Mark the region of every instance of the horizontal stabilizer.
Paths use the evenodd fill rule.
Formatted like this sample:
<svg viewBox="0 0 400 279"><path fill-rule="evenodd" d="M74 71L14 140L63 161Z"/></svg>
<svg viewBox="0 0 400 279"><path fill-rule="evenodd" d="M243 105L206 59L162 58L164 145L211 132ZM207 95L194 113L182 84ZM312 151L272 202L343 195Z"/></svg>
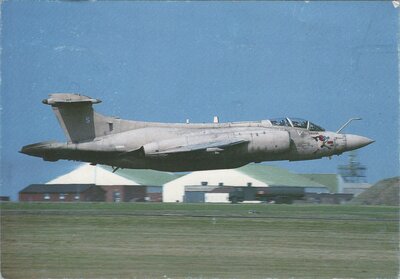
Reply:
<svg viewBox="0 0 400 279"><path fill-rule="evenodd" d="M82 95L78 94L64 93L55 93L50 95L50 98L46 99L45 98L42 102L45 104L52 105L59 105L73 103L85 103L96 104L101 102L101 100L92 98Z"/></svg>

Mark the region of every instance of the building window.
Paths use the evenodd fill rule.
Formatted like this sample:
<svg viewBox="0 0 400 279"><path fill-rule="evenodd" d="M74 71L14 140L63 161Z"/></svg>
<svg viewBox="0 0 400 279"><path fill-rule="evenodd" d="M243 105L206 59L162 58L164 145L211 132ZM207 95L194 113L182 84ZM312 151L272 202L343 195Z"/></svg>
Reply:
<svg viewBox="0 0 400 279"><path fill-rule="evenodd" d="M115 191L113 194L113 201L116 202L120 202L121 200L121 193L119 191Z"/></svg>
<svg viewBox="0 0 400 279"><path fill-rule="evenodd" d="M224 186L224 183L223 182L219 182L218 185L219 186Z"/></svg>
<svg viewBox="0 0 400 279"><path fill-rule="evenodd" d="M66 194L62 193L60 193L59 196L59 200L65 200L65 198Z"/></svg>
<svg viewBox="0 0 400 279"><path fill-rule="evenodd" d="M43 199L46 200L50 200L50 194L46 193L46 195L45 193Z"/></svg>
<svg viewBox="0 0 400 279"><path fill-rule="evenodd" d="M74 198L76 200L80 200L80 198L79 194L76 194Z"/></svg>
<svg viewBox="0 0 400 279"><path fill-rule="evenodd" d="M206 181L202 181L201 184L203 186L207 186L208 184L208 182Z"/></svg>

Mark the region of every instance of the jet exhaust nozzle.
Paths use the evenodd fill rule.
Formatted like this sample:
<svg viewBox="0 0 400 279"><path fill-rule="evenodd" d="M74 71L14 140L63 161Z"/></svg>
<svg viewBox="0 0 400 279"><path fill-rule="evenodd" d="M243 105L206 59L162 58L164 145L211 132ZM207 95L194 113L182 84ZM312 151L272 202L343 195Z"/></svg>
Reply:
<svg viewBox="0 0 400 279"><path fill-rule="evenodd" d="M53 146L57 142L53 141L48 141L50 142L42 142L24 146L22 148L19 152L28 155L38 157L40 157L46 160L53 161L55 160L49 156L49 152L50 153Z"/></svg>

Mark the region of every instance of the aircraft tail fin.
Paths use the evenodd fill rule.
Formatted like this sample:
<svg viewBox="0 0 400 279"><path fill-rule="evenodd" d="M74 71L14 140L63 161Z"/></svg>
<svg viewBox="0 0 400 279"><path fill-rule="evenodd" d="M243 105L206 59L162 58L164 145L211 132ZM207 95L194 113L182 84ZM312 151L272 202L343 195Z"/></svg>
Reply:
<svg viewBox="0 0 400 279"><path fill-rule="evenodd" d="M94 112L92 105L102 102L100 100L77 94L65 93L57 93L49 95L49 98L42 101L45 104L51 105L56 116L67 138L68 142L78 143L92 140L97 136L106 134L105 129L108 129L107 117L101 115Z"/></svg>

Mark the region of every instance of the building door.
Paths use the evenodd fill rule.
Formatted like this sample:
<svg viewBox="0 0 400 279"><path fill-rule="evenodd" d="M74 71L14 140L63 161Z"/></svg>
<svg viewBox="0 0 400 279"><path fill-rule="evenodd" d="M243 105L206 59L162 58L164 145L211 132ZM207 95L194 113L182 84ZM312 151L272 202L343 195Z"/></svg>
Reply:
<svg viewBox="0 0 400 279"><path fill-rule="evenodd" d="M191 191L185 191L184 202L191 203L204 203L205 201L205 192Z"/></svg>

